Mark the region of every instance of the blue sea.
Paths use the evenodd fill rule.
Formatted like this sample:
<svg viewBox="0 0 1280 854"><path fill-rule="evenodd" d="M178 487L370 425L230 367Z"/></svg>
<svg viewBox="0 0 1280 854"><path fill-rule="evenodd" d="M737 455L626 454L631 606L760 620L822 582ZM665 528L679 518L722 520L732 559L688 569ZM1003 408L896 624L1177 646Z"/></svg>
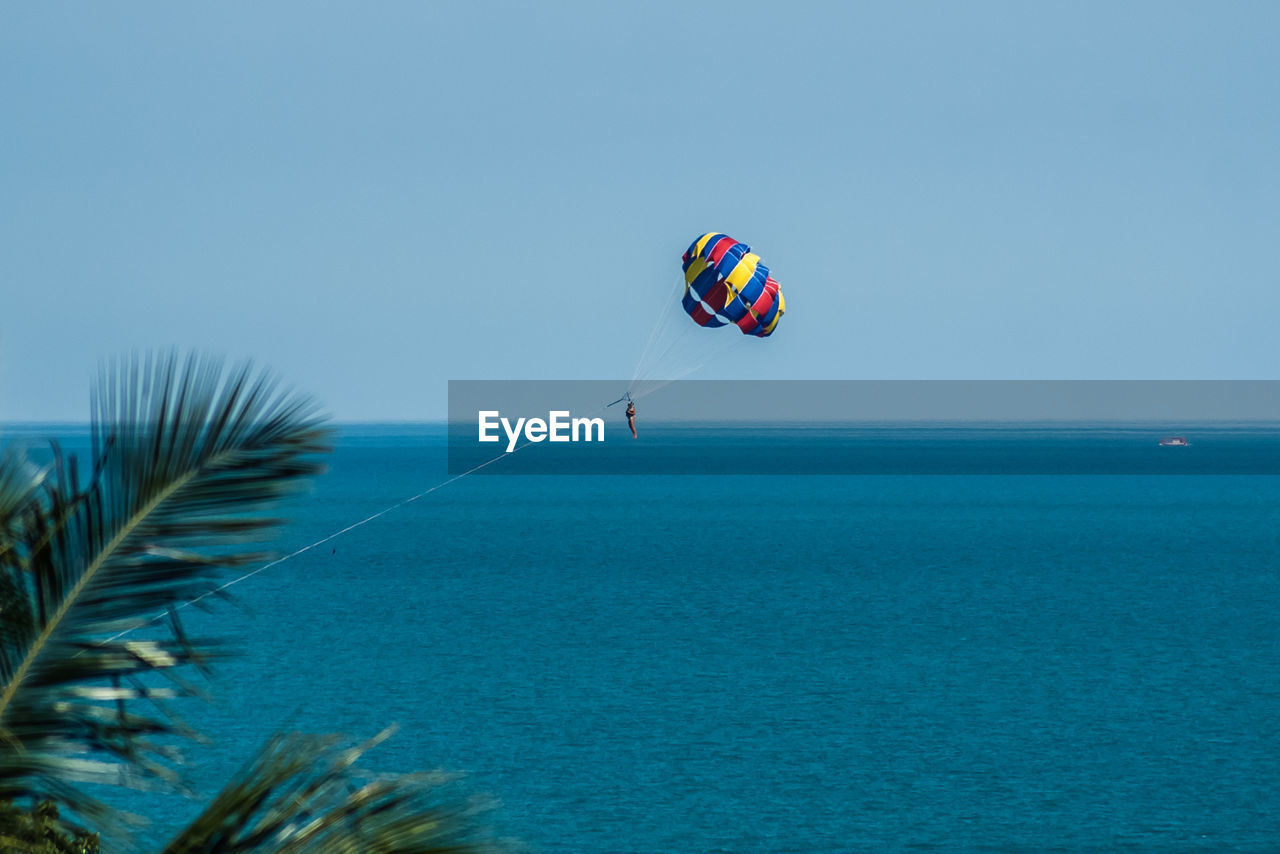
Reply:
<svg viewBox="0 0 1280 854"><path fill-rule="evenodd" d="M196 751L196 779L210 792L276 729L369 735L394 722L401 730L366 763L380 770L445 769L463 773L462 790L492 798L489 824L541 852L1277 851L1280 840L1280 477L1239 475L1042 475L502 476L466 476L230 588L240 604L191 618L194 629L233 639L241 655L220 665L210 687L215 702L187 714L215 743ZM448 479L443 427L344 427L326 473L291 509L294 520L277 542L282 553L303 547ZM170 828L187 814L179 800L134 803Z"/></svg>

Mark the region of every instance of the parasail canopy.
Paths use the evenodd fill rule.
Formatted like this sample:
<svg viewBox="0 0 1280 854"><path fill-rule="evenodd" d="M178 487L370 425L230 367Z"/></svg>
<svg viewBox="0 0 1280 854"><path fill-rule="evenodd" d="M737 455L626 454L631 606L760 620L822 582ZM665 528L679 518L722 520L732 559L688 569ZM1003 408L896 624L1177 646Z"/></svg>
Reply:
<svg viewBox="0 0 1280 854"><path fill-rule="evenodd" d="M758 255L751 252L749 246L721 233L706 233L693 242L683 256L685 290L682 302L684 309L701 327L717 327L733 323L745 334L766 337L772 333L785 310L785 301L778 284Z"/></svg>

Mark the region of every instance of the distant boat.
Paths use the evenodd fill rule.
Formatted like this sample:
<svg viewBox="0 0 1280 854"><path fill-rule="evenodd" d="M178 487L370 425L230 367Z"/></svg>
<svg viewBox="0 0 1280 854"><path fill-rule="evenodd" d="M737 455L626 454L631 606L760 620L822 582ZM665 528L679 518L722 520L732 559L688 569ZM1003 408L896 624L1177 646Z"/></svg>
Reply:
<svg viewBox="0 0 1280 854"><path fill-rule="evenodd" d="M1184 447L1190 444L1186 437L1180 436L1174 436L1170 437L1165 437L1160 439L1159 444L1161 446L1172 447Z"/></svg>

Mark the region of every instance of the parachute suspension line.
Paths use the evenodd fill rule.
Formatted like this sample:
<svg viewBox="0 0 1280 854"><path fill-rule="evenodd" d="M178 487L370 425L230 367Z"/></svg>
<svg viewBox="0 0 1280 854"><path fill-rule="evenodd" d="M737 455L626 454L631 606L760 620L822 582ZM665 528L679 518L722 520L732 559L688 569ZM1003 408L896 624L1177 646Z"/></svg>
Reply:
<svg viewBox="0 0 1280 854"><path fill-rule="evenodd" d="M638 399L653 393L700 370L707 365L717 360L738 342L738 336L731 333L736 330L724 329L722 338L715 346L705 352L697 362L688 365L677 372L661 379L657 379L647 382L642 381L638 390L634 392L634 397Z"/></svg>
<svg viewBox="0 0 1280 854"><path fill-rule="evenodd" d="M651 375L656 367L663 364L665 359L674 347L688 337L690 333L690 326L683 324L673 337L666 334L670 332L674 325L669 321L676 316L676 310L670 309L668 315L668 321L664 329L664 338L671 338L660 345L664 348L654 357L653 366L645 365L643 373Z"/></svg>
<svg viewBox="0 0 1280 854"><path fill-rule="evenodd" d="M631 381L632 386L639 377L640 371L644 365L645 359L660 330L667 326L672 313L671 306L675 298L679 293L684 283L682 278L677 278L673 289L660 305L658 315L653 324L632 376Z"/></svg>
<svg viewBox="0 0 1280 854"><path fill-rule="evenodd" d="M693 331L699 329L680 307L679 297L684 287L683 279L679 279L669 299L665 300L658 321L654 326L651 338L634 371L629 388L646 379L651 378L665 366L665 359L676 345Z"/></svg>
<svg viewBox="0 0 1280 854"><path fill-rule="evenodd" d="M637 397L647 396L674 382L693 374L720 357L740 340L739 329L732 324L714 329L707 329L695 323L676 300L668 309L654 338L654 345L648 348L647 360L638 366L629 389ZM705 343L717 337L720 339L709 346ZM697 346L690 346L690 342L697 342Z"/></svg>

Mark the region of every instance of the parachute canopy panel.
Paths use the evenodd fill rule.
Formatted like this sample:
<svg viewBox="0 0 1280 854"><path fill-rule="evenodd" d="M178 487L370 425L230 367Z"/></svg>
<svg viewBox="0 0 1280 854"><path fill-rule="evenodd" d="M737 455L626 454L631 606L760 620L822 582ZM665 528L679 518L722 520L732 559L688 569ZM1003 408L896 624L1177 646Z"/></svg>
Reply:
<svg viewBox="0 0 1280 854"><path fill-rule="evenodd" d="M785 302L778 283L758 256L750 251L749 246L721 233L706 233L693 242L683 256L683 266L686 286L682 303L685 310L699 326L717 327L733 323L745 334L766 337L772 333L785 310Z"/></svg>

